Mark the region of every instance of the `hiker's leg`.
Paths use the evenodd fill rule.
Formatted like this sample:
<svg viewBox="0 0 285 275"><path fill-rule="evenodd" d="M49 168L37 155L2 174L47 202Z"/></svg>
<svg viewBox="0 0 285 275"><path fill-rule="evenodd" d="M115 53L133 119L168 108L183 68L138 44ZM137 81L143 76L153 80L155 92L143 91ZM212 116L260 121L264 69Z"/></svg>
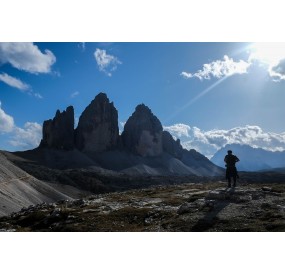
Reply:
<svg viewBox="0 0 285 275"><path fill-rule="evenodd" d="M231 177L229 175L228 180L228 187L231 187Z"/></svg>
<svg viewBox="0 0 285 275"><path fill-rule="evenodd" d="M233 178L234 183L233 185L235 188L236 184L236 181L237 177L235 175Z"/></svg>

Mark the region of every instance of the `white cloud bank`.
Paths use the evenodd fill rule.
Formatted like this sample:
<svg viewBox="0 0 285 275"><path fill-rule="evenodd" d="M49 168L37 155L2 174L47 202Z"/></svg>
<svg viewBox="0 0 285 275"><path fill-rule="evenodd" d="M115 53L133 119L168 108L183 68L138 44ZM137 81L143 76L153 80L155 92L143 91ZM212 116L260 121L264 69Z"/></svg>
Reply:
<svg viewBox="0 0 285 275"><path fill-rule="evenodd" d="M98 48L97 48L94 53L94 56L100 71L104 72L105 73L109 76L112 76L112 72L116 70L118 65L122 64L122 63L117 57L107 54L106 50L102 50Z"/></svg>
<svg viewBox="0 0 285 275"><path fill-rule="evenodd" d="M176 124L169 126L164 126L164 130L165 130L171 133L175 138L179 138L188 137L190 136L191 128L190 126L185 124L179 123L180 124Z"/></svg>
<svg viewBox="0 0 285 275"><path fill-rule="evenodd" d="M282 80L285 80L285 43L253 43L251 46L251 51L248 61L254 64L254 62L258 62L264 65L267 70L269 75L273 80L278 82Z"/></svg>
<svg viewBox="0 0 285 275"><path fill-rule="evenodd" d="M198 70L197 72L193 73L182 72L181 75L185 78L193 78L195 77L201 80L206 79L211 79L212 77L217 78L219 78L236 74L243 74L247 73L247 71L250 65L251 64L243 60L240 60L237 62L225 55L223 59L224 60L217 60L207 64L204 64L202 70Z"/></svg>
<svg viewBox="0 0 285 275"><path fill-rule="evenodd" d="M253 43L249 48L249 56L247 60L243 60L235 61L231 58L226 55L224 57L222 60L216 60L210 63L204 64L202 69L197 71L193 73L183 71L180 75L187 79L192 78L197 78L201 80L215 78L220 78L229 76L237 74L244 74L248 73L250 67L257 65L262 65L267 71L272 80L278 82L285 79L285 43Z"/></svg>
<svg viewBox="0 0 285 275"><path fill-rule="evenodd" d="M14 125L14 121L13 117L5 113L1 106L1 100L0 103L0 134L3 133L8 133L13 131Z"/></svg>
<svg viewBox="0 0 285 275"><path fill-rule="evenodd" d="M38 47L32 43L26 42L28 43L10 43L4 42L6 43L0 43L0 63L9 63L15 68L31 73L35 74L42 73L47 73L51 72L51 66L56 62L56 58L52 52L46 49L43 54Z"/></svg>
<svg viewBox="0 0 285 275"><path fill-rule="evenodd" d="M13 117L5 113L1 106L1 101L0 104L0 135L8 134L7 138L10 140L7 142L18 149L30 149L34 148L38 146L40 142L42 133L42 126L35 122L26 122L23 128L18 127L15 125Z"/></svg>
<svg viewBox="0 0 285 275"><path fill-rule="evenodd" d="M38 146L41 140L42 130L42 126L39 124L35 122L26 122L23 128L15 127L13 132L13 136L12 138L9 142L12 146L19 147L24 148L22 149L34 148Z"/></svg>
<svg viewBox="0 0 285 275"><path fill-rule="evenodd" d="M191 127L185 124L177 124L170 126L164 126L164 129L168 131L176 138L180 138L182 144L184 148L190 149L194 149L207 156L210 157L215 154L216 151L227 144L246 144L256 148L257 147L272 151L278 151L285 150L285 133L280 133L266 132L262 130L259 126L253 126L247 125L243 127L237 127L227 130L216 130L204 131L196 127Z"/></svg>

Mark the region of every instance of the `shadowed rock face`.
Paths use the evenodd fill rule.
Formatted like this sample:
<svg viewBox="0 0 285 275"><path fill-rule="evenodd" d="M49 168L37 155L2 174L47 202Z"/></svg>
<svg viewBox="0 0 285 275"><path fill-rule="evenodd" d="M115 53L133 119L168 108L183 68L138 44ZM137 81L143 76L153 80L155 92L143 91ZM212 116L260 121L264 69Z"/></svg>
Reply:
<svg viewBox="0 0 285 275"><path fill-rule="evenodd" d="M59 149L69 150L74 148L74 110L72 106L68 106L66 110L61 113L58 109L54 118L43 122L43 137L41 142L40 147L46 147L50 148Z"/></svg>
<svg viewBox="0 0 285 275"><path fill-rule="evenodd" d="M155 116L153 114L149 108L143 104L141 104L136 107L135 111L132 115L127 121L124 127L124 130L122 134L122 140L124 147L133 153L143 156L157 156L163 153L162 142L162 133L163 129L159 119Z"/></svg>
<svg viewBox="0 0 285 275"><path fill-rule="evenodd" d="M212 163L205 157L194 150L189 151L182 148L179 140L175 140L168 131L164 131L161 123L148 107L143 104L138 105L133 113L124 126L124 130L121 136L119 135L118 122L118 113L112 102L110 102L106 94L100 93L95 98L86 108L80 116L78 126L74 131L74 112L73 107L69 107L63 112L57 111L54 119L45 121L43 125L43 138L39 147L70 151L71 152L55 152L52 150L43 150L44 158L48 166L55 167L84 167L92 165L129 174L139 174L164 175L168 174L213 176L223 174L223 169L218 167ZM35 155L36 159L41 159L37 154L35 150Z"/></svg>
<svg viewBox="0 0 285 275"><path fill-rule="evenodd" d="M165 131L163 131L162 135L163 151L168 153L174 157L180 159L182 158L183 150L183 149L180 143L180 140L178 139L175 141L171 134L169 132Z"/></svg>
<svg viewBox="0 0 285 275"><path fill-rule="evenodd" d="M75 136L75 140L76 146L79 150L93 152L102 152L117 146L119 137L118 120L118 113L116 109L113 104L109 102L108 96L104 93L99 93L95 98L86 108L80 116L78 126L76 130Z"/></svg>

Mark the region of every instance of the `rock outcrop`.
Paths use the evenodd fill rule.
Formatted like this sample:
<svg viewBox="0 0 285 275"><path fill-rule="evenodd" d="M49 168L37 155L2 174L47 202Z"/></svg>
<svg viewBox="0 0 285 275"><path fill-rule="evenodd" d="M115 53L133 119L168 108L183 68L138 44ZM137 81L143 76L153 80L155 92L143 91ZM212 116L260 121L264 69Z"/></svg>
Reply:
<svg viewBox="0 0 285 275"><path fill-rule="evenodd" d="M122 140L124 147L133 153L144 157L147 156L157 156L163 153L162 142L162 135L163 129L161 124L159 120L151 111L148 107L143 104L141 104L136 107L135 111L132 115L127 121L124 127L124 130L122 134Z"/></svg>
<svg viewBox="0 0 285 275"><path fill-rule="evenodd" d="M57 149L70 150L74 148L74 110L72 106L68 106L66 111L60 112L58 109L54 118L43 122L43 137L40 144L40 147L45 147Z"/></svg>
<svg viewBox="0 0 285 275"><path fill-rule="evenodd" d="M169 132L165 131L163 131L162 136L163 151L168 153L174 157L180 159L181 159L183 154L183 148L180 143L180 140L178 139L175 141L171 134Z"/></svg>
<svg viewBox="0 0 285 275"><path fill-rule="evenodd" d="M78 126L75 133L75 143L77 148L82 151L95 152L102 152L117 146L119 138L118 119L118 113L112 102L110 103L108 98L105 93L99 93L95 98L86 108L80 116Z"/></svg>
<svg viewBox="0 0 285 275"><path fill-rule="evenodd" d="M138 105L125 124L123 132L119 136L118 119L118 113L116 109L105 93L99 93L91 103L86 108L80 116L77 128L74 131L74 111L72 106L68 107L64 112L57 111L54 119L45 121L43 125L43 136L40 147L56 149L62 151L50 150L38 151L43 153L47 162L49 167L80 167L94 165L107 169L117 171L121 171L127 174L144 174L159 175L174 174L178 175L215 176L225 173L223 169L215 165L204 156L192 149L188 151L181 146L179 139L175 140L169 132L163 130L161 123L148 107L143 104ZM71 152L61 152L69 150Z"/></svg>

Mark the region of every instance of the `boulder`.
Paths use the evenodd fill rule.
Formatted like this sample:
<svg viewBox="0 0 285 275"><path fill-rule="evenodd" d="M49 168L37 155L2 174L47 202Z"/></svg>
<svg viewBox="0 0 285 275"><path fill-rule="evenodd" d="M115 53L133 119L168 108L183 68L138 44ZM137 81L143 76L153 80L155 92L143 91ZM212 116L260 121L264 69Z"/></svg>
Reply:
<svg viewBox="0 0 285 275"><path fill-rule="evenodd" d="M70 150L74 148L74 111L73 106L69 106L65 111L61 112L58 109L54 118L43 122L43 137L40 144L40 147L45 147L57 149Z"/></svg>
<svg viewBox="0 0 285 275"><path fill-rule="evenodd" d="M136 107L135 111L127 121L124 127L124 130L122 134L122 140L123 146L133 153L145 157L150 156L152 157L161 155L163 151L162 140L162 135L163 129L161 123L158 118L154 115L148 107L143 104L141 104Z"/></svg>
<svg viewBox="0 0 285 275"><path fill-rule="evenodd" d="M78 126L75 132L75 143L77 148L82 151L93 152L102 152L116 147L118 143L119 136L118 121L118 113L112 102L111 103L105 93L99 93L95 98L86 108L80 116Z"/></svg>

